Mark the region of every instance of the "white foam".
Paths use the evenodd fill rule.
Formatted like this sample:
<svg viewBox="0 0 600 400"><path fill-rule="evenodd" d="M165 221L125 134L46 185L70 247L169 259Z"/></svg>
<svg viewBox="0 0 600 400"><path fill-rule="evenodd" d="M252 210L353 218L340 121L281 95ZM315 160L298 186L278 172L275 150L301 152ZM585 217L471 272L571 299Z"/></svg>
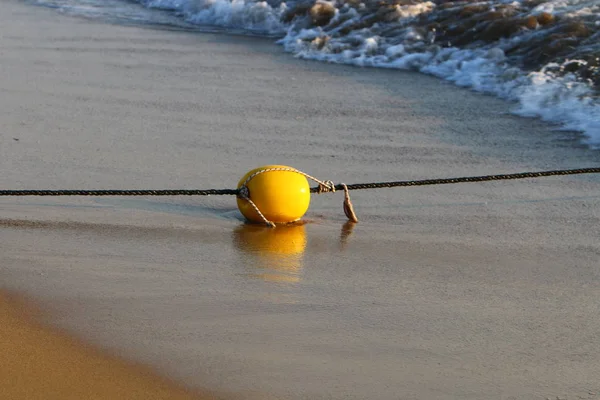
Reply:
<svg viewBox="0 0 600 400"><path fill-rule="evenodd" d="M413 4L398 5L385 11L385 17L377 16L378 22L361 29L365 16L375 16L374 11L363 3L355 7L333 1L327 3L335 7L335 14L327 27L314 27L308 14L299 15L288 23L282 22L282 16L296 5L293 0L288 3L277 0L262 1L244 0L139 0L144 6L169 10L190 23L282 36L278 42L289 52L302 58L354 65L415 70L440 77L461 86L492 94L517 102L516 113L525 116L538 117L559 124L565 129L574 129L584 133L588 144L600 147L600 103L594 99L592 87L585 82L578 81L571 75L555 74L557 66L549 65L529 74L509 64L505 52L523 43L531 43L545 33L541 30L525 30L520 34L488 44L474 43L467 49L447 47L447 43L435 43L435 31L424 29L413 21L436 10L436 5L430 1ZM536 15L547 12L558 18L585 17L587 21L600 25L600 2L596 0L549 0L538 5L523 15ZM101 8L114 1L90 0L37 0L62 7L89 11L95 5ZM524 10L525 1L501 0L495 3L508 4Z"/></svg>
<svg viewBox="0 0 600 400"><path fill-rule="evenodd" d="M564 129L581 131L585 134L587 143L594 146L600 146L600 104L593 98L591 86L584 82L577 82L572 75L560 77L545 69L529 74L509 64L503 49L512 47L522 41L527 41L541 33L534 31L526 31L522 35L500 40L494 45L472 49L432 46L433 39L410 26L397 32L392 44L388 38L382 38L377 35L379 26L375 25L370 29L356 30L347 35L329 38L327 46L315 47L306 42L330 33L326 30L303 29L292 26L280 43L288 51L302 58L363 66L416 70L451 81L458 85L518 102L514 112L521 116L536 117L558 124ZM532 13L551 12L555 15L568 14L599 13L595 11L599 6L597 0L548 1L535 8ZM398 12L398 18L413 18L422 13L430 12L435 5L431 3L421 3L416 6L396 6L404 11ZM338 18L346 18L344 26L360 23L360 16L352 9L341 8ZM339 28L331 29L331 33L338 32Z"/></svg>
<svg viewBox="0 0 600 400"><path fill-rule="evenodd" d="M435 7L435 4L431 2L425 2L421 3L405 5L395 5L396 11L399 18L406 18L415 17L419 15L424 13L429 12Z"/></svg>
<svg viewBox="0 0 600 400"><path fill-rule="evenodd" d="M600 147L600 105L592 99L590 86L577 81L573 75L569 74L561 77L557 77L545 71L529 73L529 84L519 87L518 94L519 105L515 113L524 116L538 116L548 121L562 124L563 129L580 131L585 133L587 143L595 147Z"/></svg>
<svg viewBox="0 0 600 400"><path fill-rule="evenodd" d="M339 63L347 63L362 66L369 66L415 70L434 75L453 82L457 85L492 94L508 99L519 101L515 111L518 115L530 117L539 117L547 121L560 124L563 129L581 131L586 135L586 142L593 146L600 146L600 106L597 101L593 100L591 87L585 83L577 82L572 74L561 78L545 72L526 74L517 68L504 64L499 52L492 52L461 50L454 48L445 48L436 55L427 52L406 54L399 57L401 48L396 45L390 51L386 50L385 56L369 57L365 54L348 50L339 55L315 53L310 50L297 51L296 56Z"/></svg>
<svg viewBox="0 0 600 400"><path fill-rule="evenodd" d="M281 16L288 6L283 2L274 8L265 1L227 0L141 0L145 5L149 7L179 11L187 22L200 25L212 25L227 28L241 29L269 34L283 34L287 28L281 21Z"/></svg>

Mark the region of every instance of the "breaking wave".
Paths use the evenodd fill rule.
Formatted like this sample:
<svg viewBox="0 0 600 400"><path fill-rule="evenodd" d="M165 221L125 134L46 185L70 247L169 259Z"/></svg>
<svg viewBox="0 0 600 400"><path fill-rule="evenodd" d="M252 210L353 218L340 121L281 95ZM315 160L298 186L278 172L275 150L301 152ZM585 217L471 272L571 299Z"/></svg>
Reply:
<svg viewBox="0 0 600 400"><path fill-rule="evenodd" d="M458 85L498 96L516 102L515 113L523 116L538 117L556 124L562 129L583 132L587 143L594 147L600 147L600 3L596 0L498 0L492 1L356 0L262 1L240 0L139 0L133 3L116 0L37 0L42 3L74 14L111 16L139 22L169 24L227 30L275 37L285 50L301 58L361 66L415 70L451 81Z"/></svg>

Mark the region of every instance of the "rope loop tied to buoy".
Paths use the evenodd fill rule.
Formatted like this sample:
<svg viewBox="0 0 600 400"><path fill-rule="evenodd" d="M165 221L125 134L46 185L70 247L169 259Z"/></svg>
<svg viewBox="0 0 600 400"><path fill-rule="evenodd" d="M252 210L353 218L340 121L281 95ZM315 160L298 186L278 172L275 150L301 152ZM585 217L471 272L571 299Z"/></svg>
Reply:
<svg viewBox="0 0 600 400"><path fill-rule="evenodd" d="M292 172L297 173L317 183L319 188L315 192L319 194L332 192L333 194L336 190L336 186L334 182L330 180L321 180L304 172L291 167L279 166L274 167L267 167L258 169L248 175L238 187L238 198L239 198L247 202L256 212L266 226L273 227L277 226L274 222L269 220L254 202L252 201L248 184L259 175L267 173L280 171L285 172ZM345 192L343 207L344 212L350 221L357 223L359 218L357 218L350 200L348 186L342 183L341 186Z"/></svg>
<svg viewBox="0 0 600 400"><path fill-rule="evenodd" d="M267 226L273 228L276 226L274 222L268 220L256 205L250 198L249 194L249 190L247 186L243 185L238 189L238 193L237 196L242 199L249 203Z"/></svg>

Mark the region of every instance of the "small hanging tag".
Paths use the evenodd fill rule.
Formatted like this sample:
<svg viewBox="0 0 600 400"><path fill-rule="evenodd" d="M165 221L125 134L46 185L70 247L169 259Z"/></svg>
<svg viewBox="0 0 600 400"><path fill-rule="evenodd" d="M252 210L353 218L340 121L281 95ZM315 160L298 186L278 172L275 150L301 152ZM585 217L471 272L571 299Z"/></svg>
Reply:
<svg viewBox="0 0 600 400"><path fill-rule="evenodd" d="M348 219L353 222L356 223L358 222L358 219L354 211L353 206L350 200L349 193L349 191L346 185L347 184L341 183L342 186L344 190L344 201L343 206L344 212Z"/></svg>

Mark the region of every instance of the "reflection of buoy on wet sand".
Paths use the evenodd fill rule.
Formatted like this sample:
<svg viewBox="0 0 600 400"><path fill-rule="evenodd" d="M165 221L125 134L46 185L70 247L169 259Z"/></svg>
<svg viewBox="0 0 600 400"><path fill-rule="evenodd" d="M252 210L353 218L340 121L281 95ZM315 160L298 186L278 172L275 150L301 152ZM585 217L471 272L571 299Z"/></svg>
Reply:
<svg viewBox="0 0 600 400"><path fill-rule="evenodd" d="M236 247L245 252L260 255L276 255L280 256L293 255L302 255L305 249L307 241L304 224L300 223L286 226L282 226L281 229L268 229L263 226L257 225L245 224L234 230L234 238Z"/></svg>
<svg viewBox="0 0 600 400"><path fill-rule="evenodd" d="M237 203L239 209L246 219L252 222L260 222L270 221L276 223L287 223L299 220L307 211L310 201L310 188L306 177L294 168L280 165L269 165L254 169L245 174L238 184L238 189L247 191L238 196ZM263 214L262 218L257 209Z"/></svg>
<svg viewBox="0 0 600 400"><path fill-rule="evenodd" d="M299 282L299 273L302 268L302 259L307 243L305 228L303 224L293 224L271 229L259 225L245 224L234 230L234 246L244 254L244 264L254 270L251 275L268 281L289 282ZM256 267L262 272L256 273Z"/></svg>

